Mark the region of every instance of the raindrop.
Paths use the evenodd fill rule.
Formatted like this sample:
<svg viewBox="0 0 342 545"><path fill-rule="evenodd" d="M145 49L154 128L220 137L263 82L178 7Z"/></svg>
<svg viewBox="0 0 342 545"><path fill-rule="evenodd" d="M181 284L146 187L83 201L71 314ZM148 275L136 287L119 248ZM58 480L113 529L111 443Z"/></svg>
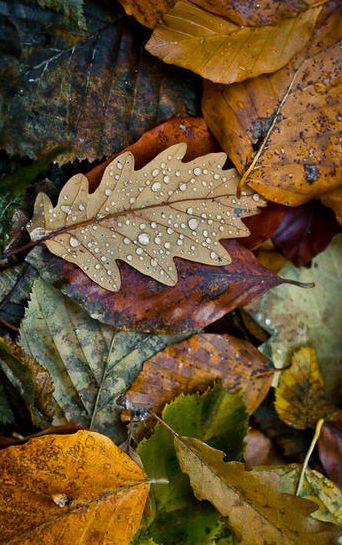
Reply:
<svg viewBox="0 0 342 545"><path fill-rule="evenodd" d="M95 266L95 269L99 270L101 267L101 265L97 263Z"/></svg>
<svg viewBox="0 0 342 545"><path fill-rule="evenodd" d="M78 239L74 237L70 237L69 242L70 246L72 247L76 247L80 245L80 243Z"/></svg>
<svg viewBox="0 0 342 545"><path fill-rule="evenodd" d="M128 261L132 261L133 258L132 255L128 254L130 255L127 255L127 259Z"/></svg>
<svg viewBox="0 0 342 545"><path fill-rule="evenodd" d="M138 242L143 245L148 245L150 241L150 238L148 234L146 233L142 233L140 234L139 234L137 238L138 238Z"/></svg>
<svg viewBox="0 0 342 545"><path fill-rule="evenodd" d="M151 187L152 191L154 191L155 192L160 190L161 188L161 184L159 182L155 182Z"/></svg>
<svg viewBox="0 0 342 545"><path fill-rule="evenodd" d="M112 194L112 190L108 188L109 189L106 189L104 193L105 193L106 196L110 196Z"/></svg>
<svg viewBox="0 0 342 545"><path fill-rule="evenodd" d="M184 183L180 185L179 189L182 191L186 191L187 187L188 186Z"/></svg>
<svg viewBox="0 0 342 545"><path fill-rule="evenodd" d="M155 177L159 174L159 169L154 169L152 172L152 176Z"/></svg>
<svg viewBox="0 0 342 545"><path fill-rule="evenodd" d="M130 241L126 236L123 240L124 244L130 244Z"/></svg>
<svg viewBox="0 0 342 545"><path fill-rule="evenodd" d="M191 207L187 209L186 212L191 215L193 213L193 209Z"/></svg>
<svg viewBox="0 0 342 545"><path fill-rule="evenodd" d="M136 249L136 254L141 255L144 253L143 249L139 247Z"/></svg>
<svg viewBox="0 0 342 545"><path fill-rule="evenodd" d="M195 218L191 218L188 222L188 225L191 230L195 230L198 226L199 225L199 221Z"/></svg>

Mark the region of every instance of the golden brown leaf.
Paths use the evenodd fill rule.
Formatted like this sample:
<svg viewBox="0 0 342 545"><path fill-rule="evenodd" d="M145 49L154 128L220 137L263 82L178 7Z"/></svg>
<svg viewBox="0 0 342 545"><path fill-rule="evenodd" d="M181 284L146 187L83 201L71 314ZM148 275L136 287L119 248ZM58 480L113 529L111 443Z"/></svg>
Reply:
<svg viewBox="0 0 342 545"><path fill-rule="evenodd" d="M113 545L127 545L138 529L149 489L144 471L132 460L106 437L94 432L80 431L71 435L49 435L32 439L24 445L10 447L0 452L0 464L2 480L0 486L0 543L5 545L63 545L101 545L109 542Z"/></svg>
<svg viewBox="0 0 342 545"><path fill-rule="evenodd" d="M296 57L290 65L270 76L264 75L252 80L226 87L207 84L203 101L204 116L209 126L240 172L244 171L253 158L253 146L267 133L280 100L285 95L290 82L294 79L292 88L280 111L267 142L247 180L251 187L270 200L292 206L300 205L313 198L318 198L341 214L341 196L334 196L341 183L341 157L339 144L341 96L341 79L339 73L340 46L339 42L342 30L342 16L338 12L331 15L321 26L307 49Z"/></svg>
<svg viewBox="0 0 342 545"><path fill-rule="evenodd" d="M141 170L134 171L134 156L129 151L115 159L107 167L99 186L93 194L89 195L87 178L81 174L73 176L63 188L55 209L46 193L40 193L36 199L34 217L28 227L31 238L45 243L51 252L80 267L90 279L109 291L119 291L122 279L115 260L121 259L141 272L168 286L174 286L177 282L177 270L172 258L177 257L210 265L225 265L231 263L231 259L219 240L225 238L248 236L249 231L240 218L256 214L258 204L263 205L258 195L244 192L239 200L236 196L238 177L235 169L222 170L227 156L223 153L209 154L187 163L181 161L186 151L186 144L177 144L165 150Z"/></svg>
<svg viewBox="0 0 342 545"><path fill-rule="evenodd" d="M273 472L262 471L259 475L257 470L246 471L243 464L235 462L223 462L224 453L209 446L194 438L176 435L174 439L177 455L182 471L189 475L192 487L197 498L201 500L209 500L219 511L224 516L229 517L229 525L237 536L239 545L264 545L268 544L285 545L331 545L338 534L338 528L334 525L320 522L309 516L316 506L310 501L278 492L280 478Z"/></svg>
<svg viewBox="0 0 342 545"><path fill-rule="evenodd" d="M327 400L324 385L323 379L320 372L317 360L315 350L306 346L295 352L292 358L292 365L281 374L279 385L276 391L276 397L275 406L279 416L287 425L300 429L304 429L307 427L314 427L320 418L325 418L337 411L336 407Z"/></svg>
<svg viewBox="0 0 342 545"><path fill-rule="evenodd" d="M218 83L231 83L255 77L261 74L273 72L285 66L293 56L305 46L311 35L321 8L314 8L304 12L295 18L284 19L277 24L255 28L249 27L241 27L227 20L212 14L198 7L187 1L178 1L164 18L164 22L156 27L146 47L149 52L157 56L167 63L174 64L189 69L205 78Z"/></svg>
<svg viewBox="0 0 342 545"><path fill-rule="evenodd" d="M174 4L176 0L119 0L128 15L134 16L138 22L152 29L153 29L163 16Z"/></svg>

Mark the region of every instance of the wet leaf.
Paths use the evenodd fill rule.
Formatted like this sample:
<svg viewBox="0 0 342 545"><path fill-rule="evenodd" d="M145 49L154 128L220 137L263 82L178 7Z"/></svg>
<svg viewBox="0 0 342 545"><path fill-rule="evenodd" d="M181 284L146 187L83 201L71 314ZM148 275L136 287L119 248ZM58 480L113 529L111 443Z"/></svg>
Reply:
<svg viewBox="0 0 342 545"><path fill-rule="evenodd" d="M129 152L122 154L107 166L100 184L93 194L89 195L87 178L81 174L74 175L62 189L55 208L46 194L40 192L36 198L33 218L27 227L32 240L43 242L52 253L76 265L97 284L109 291L119 291L121 286L121 275L116 263L118 258L141 272L168 286L173 286L177 283L178 277L173 258L178 257L210 265L227 265L232 261L224 247L218 243L220 239L246 236L250 233L240 218L256 214L259 198L257 194L243 193L239 199L236 195L238 180L235 169L222 170L226 157L224 153L210 154L187 163L181 161L186 151L186 144L179 144L169 147L139 171L134 169L134 155Z"/></svg>
<svg viewBox="0 0 342 545"><path fill-rule="evenodd" d="M272 287L281 284L283 280L270 271L259 265L253 254L235 241L222 241L232 258L232 263L228 266L219 268L190 262L186 260L176 259L179 281L174 288L167 287L141 274L123 263L119 264L123 282L120 292L111 294L94 283L75 266L60 259L54 258L41 248L31 251L27 259L39 272L43 278L57 286L67 295L82 305L91 316L118 329L152 332L183 333L200 329L215 321L234 308L245 304Z"/></svg>
<svg viewBox="0 0 342 545"><path fill-rule="evenodd" d="M299 14L297 18L284 19L275 25L266 26L255 28L238 26L230 21L212 14L186 1L178 1L174 7L165 15L162 23L157 25L145 49L169 64L174 64L189 69L205 78L217 83L232 83L275 71L285 66L294 55L304 47L311 35L321 8L314 8Z"/></svg>
<svg viewBox="0 0 342 545"><path fill-rule="evenodd" d="M276 396L275 407L280 418L288 425L300 429L304 429L307 427L314 427L319 419L324 419L332 415L338 409L327 400L322 376L318 364L315 352L312 348L306 347L299 350L293 354L290 368L282 372L280 378L278 387L276 389Z"/></svg>
<svg viewBox="0 0 342 545"><path fill-rule="evenodd" d="M35 0L41 7L63 13L64 17L69 20L75 23L82 29L86 29L86 22L83 9L84 7L84 0Z"/></svg>
<svg viewBox="0 0 342 545"><path fill-rule="evenodd" d="M210 505L203 505L203 513L204 517L201 522L199 516L202 507L193 496L188 477L181 472L177 460L172 436L169 431L159 424L157 424L151 437L142 441L137 449L148 475L154 478L168 477L169 485L162 487L153 485L151 489L151 495L155 509L153 517L149 522L149 532L158 542L161 535L161 527L171 527L163 534L167 539L167 545L175 543L175 534L183 535L184 542L188 545L209 545L213 540L205 536L205 524L209 522L212 532L217 531L218 515ZM181 395L163 409L163 419L178 432L192 434L214 445L219 445L226 450L229 459L239 459L242 453L244 436L247 430L247 414L240 394L230 394L224 391L221 386L217 385L203 394ZM195 536L198 541L191 541Z"/></svg>
<svg viewBox="0 0 342 545"><path fill-rule="evenodd" d="M261 475L255 470L247 472L242 464L235 462L223 462L224 453L210 447L197 439L185 436L175 435L174 440L178 459L182 470L189 475L192 487L197 498L209 500L219 511L223 515L229 517L229 524L238 537L240 545L260 545L260 535L265 543L315 545L318 540L320 544L330 545L338 534L337 527L327 523L319 522L310 517L311 512L315 509L315 504L297 497L278 493L279 479L273 472L263 471Z"/></svg>
<svg viewBox="0 0 342 545"><path fill-rule="evenodd" d="M272 335L263 348L263 352L269 355L275 367L283 367L290 363L291 354L297 348L309 345L315 349L329 399L337 404L340 398L341 348L342 315L336 301L340 299L341 287L341 279L342 235L337 235L326 250L313 259L311 267L298 269L291 264L286 265L281 272L284 276L303 282L314 282L314 288L299 292L297 287L289 285L283 285L271 291L249 306L249 311L260 324Z"/></svg>
<svg viewBox="0 0 342 545"><path fill-rule="evenodd" d="M0 463L2 478L0 486L0 544L18 543L22 545L60 543L67 545L90 542L94 545L102 545L110 540L113 545L128 545L138 528L149 489L144 471L106 437L94 432L81 431L71 435L49 435L33 439L24 445L11 447L0 451Z"/></svg>
<svg viewBox="0 0 342 545"><path fill-rule="evenodd" d="M0 276L0 319L12 324L18 325L24 313L24 307L29 296L34 279L37 277L37 271L27 263L22 263L12 267L1 271Z"/></svg>
<svg viewBox="0 0 342 545"><path fill-rule="evenodd" d="M120 7L111 2L106 4L90 0L84 4L84 13L87 23L87 31L69 23L63 14L19 1L14 4L11 0L2 3L0 10L2 25L0 29L12 45L2 58L0 96L6 107L2 113L2 128L0 147L11 155L18 154L34 158L60 144L67 147L69 151L59 158L60 162L86 158L92 161L120 150L142 135L148 129L176 114L194 115L198 113L199 88L197 80L191 74L167 67L144 51L145 33L124 16ZM69 2L64 2L63 6L73 7Z"/></svg>
<svg viewBox="0 0 342 545"><path fill-rule="evenodd" d="M248 166L254 154L253 147L268 131L280 101L284 97L291 82L295 76L291 91L281 108L274 127L255 165L247 179L251 187L270 200L291 206L297 206L315 198L322 198L323 202L330 206L330 196L341 184L338 135L340 119L340 81L338 76L339 46L341 18L337 11L321 24L308 47L295 58L290 65L270 76L264 76L230 87L215 86L208 83L204 99L203 112L207 123L240 172Z"/></svg>
<svg viewBox="0 0 342 545"><path fill-rule="evenodd" d="M333 212L317 201L310 201L310 202L295 208L287 208L279 223L278 227L272 235L272 239L277 249L288 259L297 266L302 266L310 262L315 256L326 248L334 236L341 232L341 227L337 221Z"/></svg>
<svg viewBox="0 0 342 545"><path fill-rule="evenodd" d="M50 374L54 387L53 398L57 406L53 423L60 424L73 420L96 431L100 431L118 441L125 440L126 433L120 421L116 400L127 388L135 378L145 360L158 351L163 349L169 343L177 341L179 337L148 335L133 333L116 333L114 329L92 319L74 303L61 295L59 291L39 279L34 284L30 301L20 328L20 344L27 354L35 358Z"/></svg>
<svg viewBox="0 0 342 545"><path fill-rule="evenodd" d="M142 370L124 396L128 405L147 407L159 414L164 405L181 393L188 393L203 391L217 380L221 381L223 388L230 392L239 391L243 393L248 411L252 414L265 397L273 379L272 366L250 343L227 335L218 335L201 333L167 348L152 357L146 361Z"/></svg>
<svg viewBox="0 0 342 545"><path fill-rule="evenodd" d="M319 456L324 469L330 478L342 489L342 467L341 463L342 453L342 413L340 410L329 422L325 422L322 428L318 442Z"/></svg>
<svg viewBox="0 0 342 545"><path fill-rule="evenodd" d="M175 3L175 0L148 0L150 1L142 0L119 0L128 15L134 16L138 22L152 29L156 26L156 25Z"/></svg>
<svg viewBox="0 0 342 545"><path fill-rule="evenodd" d="M46 427L52 419L55 409L52 399L53 389L51 378L44 368L36 361L32 358L28 357L21 348L14 343L4 338L0 337L0 368L7 379L17 391L28 410L31 416L32 422L36 427Z"/></svg>

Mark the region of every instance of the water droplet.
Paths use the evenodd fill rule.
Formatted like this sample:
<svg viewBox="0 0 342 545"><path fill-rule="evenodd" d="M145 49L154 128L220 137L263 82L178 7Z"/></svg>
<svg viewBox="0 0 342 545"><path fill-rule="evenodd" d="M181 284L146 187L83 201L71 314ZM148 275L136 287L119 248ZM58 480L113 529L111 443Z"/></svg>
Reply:
<svg viewBox="0 0 342 545"><path fill-rule="evenodd" d="M161 184L159 182L155 182L151 187L152 191L154 191L155 192L160 190L161 188Z"/></svg>
<svg viewBox="0 0 342 545"><path fill-rule="evenodd" d="M146 233L140 233L137 238L139 243L143 245L148 245L150 241L150 238L148 234Z"/></svg>
<svg viewBox="0 0 342 545"><path fill-rule="evenodd" d="M144 252L145 251L141 248L139 246L136 250L136 254L138 255L142 255Z"/></svg>
<svg viewBox="0 0 342 545"><path fill-rule="evenodd" d="M157 262L155 259L151 259L150 263L152 267L156 267L158 263Z"/></svg>
<svg viewBox="0 0 342 545"><path fill-rule="evenodd" d="M123 239L123 243L126 244L130 244L130 240L126 237Z"/></svg>
<svg viewBox="0 0 342 545"><path fill-rule="evenodd" d="M258 194L253 194L252 199L253 197L253 200L257 202L258 200L259 202L260 198Z"/></svg>
<svg viewBox="0 0 342 545"><path fill-rule="evenodd" d="M213 259L217 259L218 256L217 255L215 252L211 252L210 257Z"/></svg>
<svg viewBox="0 0 342 545"><path fill-rule="evenodd" d="M101 260L102 262L106 262L107 258L105 256L101 256Z"/></svg>
<svg viewBox="0 0 342 545"><path fill-rule="evenodd" d="M107 275L109 275L109 277L112 273L112 271L111 270L107 270Z"/></svg>
<svg viewBox="0 0 342 545"><path fill-rule="evenodd" d="M179 170L175 172L175 174L178 178L181 174L181 173Z"/></svg>
<svg viewBox="0 0 342 545"><path fill-rule="evenodd" d="M170 181L170 176L166 175L163 179L165 183L169 183Z"/></svg>
<svg viewBox="0 0 342 545"><path fill-rule="evenodd" d="M196 167L193 172L195 176L197 176L201 175L202 171L201 168L197 167Z"/></svg>
<svg viewBox="0 0 342 545"><path fill-rule="evenodd" d="M199 221L195 218L191 218L188 222L188 225L191 230L195 230L198 226L199 225Z"/></svg>
<svg viewBox="0 0 342 545"><path fill-rule="evenodd" d="M154 169L152 172L152 176L154 177L158 176L159 172L159 169Z"/></svg>
<svg viewBox="0 0 342 545"><path fill-rule="evenodd" d="M123 164L122 166L121 162L118 161L116 165L119 170L122 170L123 168Z"/></svg>
<svg viewBox="0 0 342 545"><path fill-rule="evenodd" d="M154 222L151 222L151 228L155 229L157 226L158 225Z"/></svg>
<svg viewBox="0 0 342 545"><path fill-rule="evenodd" d="M72 247L76 247L80 245L80 243L78 239L74 237L70 237L69 242L70 246Z"/></svg>
<svg viewBox="0 0 342 545"><path fill-rule="evenodd" d="M95 266L95 269L99 270L101 267L101 265L97 263Z"/></svg>
<svg viewBox="0 0 342 545"><path fill-rule="evenodd" d="M180 239L177 240L177 245L180 246L183 244L183 241Z"/></svg>
<svg viewBox="0 0 342 545"><path fill-rule="evenodd" d="M164 246L166 249L170 249L171 245L170 242L165 242Z"/></svg>
<svg viewBox="0 0 342 545"><path fill-rule="evenodd" d="M127 255L127 259L128 261L132 261L133 258L132 255L128 254L130 255Z"/></svg>
<svg viewBox="0 0 342 545"><path fill-rule="evenodd" d="M187 187L188 186L184 183L180 185L179 188L181 191L186 191Z"/></svg>
<svg viewBox="0 0 342 545"><path fill-rule="evenodd" d="M173 234L173 232L174 232L172 228L168 228L167 231L168 234Z"/></svg>
<svg viewBox="0 0 342 545"><path fill-rule="evenodd" d="M67 214L69 214L71 210L70 206L64 205L61 206L61 211Z"/></svg>
<svg viewBox="0 0 342 545"><path fill-rule="evenodd" d="M106 191L104 192L106 196L110 196L112 194L112 190L108 188L104 190Z"/></svg>
<svg viewBox="0 0 342 545"><path fill-rule="evenodd" d="M160 236L157 236L154 240L154 241L156 244L160 244L161 240Z"/></svg>
<svg viewBox="0 0 342 545"><path fill-rule="evenodd" d="M193 209L191 207L187 209L186 212L191 215L193 213Z"/></svg>

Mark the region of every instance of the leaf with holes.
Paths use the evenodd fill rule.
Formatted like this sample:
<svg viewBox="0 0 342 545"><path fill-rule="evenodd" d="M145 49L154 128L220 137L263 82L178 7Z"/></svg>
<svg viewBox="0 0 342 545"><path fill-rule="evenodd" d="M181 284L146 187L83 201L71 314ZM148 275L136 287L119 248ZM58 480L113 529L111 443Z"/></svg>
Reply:
<svg viewBox="0 0 342 545"><path fill-rule="evenodd" d="M186 144L176 144L161 153L142 169L135 171L133 155L128 151L112 161L106 169L99 186L94 193L89 195L87 178L81 174L73 175L61 192L55 208L46 194L40 193L36 198L34 216L27 228L33 241L44 242L51 252L78 266L97 284L110 291L118 291L121 286L121 278L116 259L124 261L143 273L168 286L174 286L178 280L176 267L173 258L178 257L210 265L227 265L232 261L224 247L219 243L219 239L247 236L250 232L240 219L256 213L258 204L264 204L257 195L247 191L238 200L236 193L239 177L234 169L222 170L226 159L226 153L209 154L187 163L181 161L186 151Z"/></svg>

